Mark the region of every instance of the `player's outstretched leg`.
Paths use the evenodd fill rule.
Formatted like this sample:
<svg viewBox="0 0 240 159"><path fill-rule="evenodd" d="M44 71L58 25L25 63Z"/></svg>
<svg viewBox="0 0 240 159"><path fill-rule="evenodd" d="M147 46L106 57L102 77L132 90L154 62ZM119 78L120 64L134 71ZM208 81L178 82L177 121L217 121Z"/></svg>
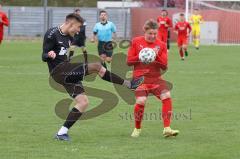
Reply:
<svg viewBox="0 0 240 159"><path fill-rule="evenodd" d="M134 109L134 113L135 127L131 135L131 137L134 137L135 138L140 136L141 130L141 125L144 113L144 108L147 98L148 97L143 96L141 97L137 97L136 102Z"/></svg>
<svg viewBox="0 0 240 159"><path fill-rule="evenodd" d="M179 130L174 130L170 128L172 112L172 103L170 93L171 92L167 91L163 93L160 96L162 103L162 116L164 128L163 132L163 136L166 137L177 136L179 134Z"/></svg>
<svg viewBox="0 0 240 159"><path fill-rule="evenodd" d="M78 95L74 98L76 103L76 104L72 110L69 113L66 119L66 120L63 125L59 130L55 136L55 139L65 141L70 141L70 138L68 134L68 131L75 123L80 118L82 114L86 109L88 105L88 100L87 96L83 93Z"/></svg>
<svg viewBox="0 0 240 159"><path fill-rule="evenodd" d="M89 64L88 65L88 74L96 73L104 80L113 83L125 86L130 89L131 89L135 90L139 85L143 83L144 79L144 77L142 77L135 79L131 81L122 79L122 78L115 74L109 71L105 68L99 63L91 63Z"/></svg>

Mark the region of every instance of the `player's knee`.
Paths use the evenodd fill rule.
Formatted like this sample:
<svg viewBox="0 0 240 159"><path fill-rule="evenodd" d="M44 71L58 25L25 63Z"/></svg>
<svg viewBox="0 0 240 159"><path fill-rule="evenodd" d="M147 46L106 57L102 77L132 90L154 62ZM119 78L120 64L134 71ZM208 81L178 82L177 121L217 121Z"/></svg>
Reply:
<svg viewBox="0 0 240 159"><path fill-rule="evenodd" d="M83 95L85 96L81 95L79 96L78 96L75 98L76 106L80 111L84 112L87 107L88 107L89 103L87 96Z"/></svg>
<svg viewBox="0 0 240 159"><path fill-rule="evenodd" d="M99 62L95 63L92 63L88 65L89 69L94 71L95 72L100 72L100 71L102 67L101 63Z"/></svg>
<svg viewBox="0 0 240 159"><path fill-rule="evenodd" d="M163 100L168 98L172 98L171 97L170 91L166 90L165 90L161 92L160 99Z"/></svg>
<svg viewBox="0 0 240 159"><path fill-rule="evenodd" d="M136 103L141 105L145 105L146 101L147 101L147 97L143 96L144 97L137 97L136 102Z"/></svg>

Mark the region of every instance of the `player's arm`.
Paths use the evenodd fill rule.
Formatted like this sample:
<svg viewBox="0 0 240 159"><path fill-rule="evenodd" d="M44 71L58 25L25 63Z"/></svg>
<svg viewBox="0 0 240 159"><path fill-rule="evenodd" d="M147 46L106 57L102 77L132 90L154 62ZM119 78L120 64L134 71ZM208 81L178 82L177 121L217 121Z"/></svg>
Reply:
<svg viewBox="0 0 240 159"><path fill-rule="evenodd" d="M178 24L176 24L174 28L174 33L177 34L178 34L178 30L179 30Z"/></svg>
<svg viewBox="0 0 240 159"><path fill-rule="evenodd" d="M167 22L168 24L168 26L169 28L173 27L172 20L169 18Z"/></svg>
<svg viewBox="0 0 240 159"><path fill-rule="evenodd" d="M136 47L135 40L132 40L132 42L130 48L128 49L127 60L127 65L130 66L134 65L138 63L139 63L139 59L138 54L136 51Z"/></svg>
<svg viewBox="0 0 240 159"><path fill-rule="evenodd" d="M114 23L112 23L112 27L111 30L113 34L113 41L115 41L117 37L116 31L116 27Z"/></svg>
<svg viewBox="0 0 240 159"><path fill-rule="evenodd" d="M56 55L56 54L53 50L53 49L55 45L56 41L54 37L54 35L49 35L49 32L47 32L44 37L43 48L42 56L42 60L45 62L52 59L55 59Z"/></svg>
<svg viewBox="0 0 240 159"><path fill-rule="evenodd" d="M162 70L166 70L167 68L168 62L168 58L167 49L166 45L162 45L164 46L161 46L161 50L159 51L155 60L156 61L157 61L159 65Z"/></svg>
<svg viewBox="0 0 240 159"><path fill-rule="evenodd" d="M4 24L2 25L9 26L9 21L6 15L4 14L3 14L2 19L1 18L2 21L0 22Z"/></svg>
<svg viewBox="0 0 240 159"><path fill-rule="evenodd" d="M202 16L200 16L200 23L201 25L204 21Z"/></svg>
<svg viewBox="0 0 240 159"><path fill-rule="evenodd" d="M91 41L92 43L93 41L93 43L97 41L97 32L98 34L97 24L96 24L93 29L93 35Z"/></svg>

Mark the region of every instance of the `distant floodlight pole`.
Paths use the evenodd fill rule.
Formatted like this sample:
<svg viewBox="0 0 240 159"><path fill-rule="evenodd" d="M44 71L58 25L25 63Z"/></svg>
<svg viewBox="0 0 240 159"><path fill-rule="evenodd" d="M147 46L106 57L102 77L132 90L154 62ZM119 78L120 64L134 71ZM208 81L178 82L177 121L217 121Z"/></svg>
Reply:
<svg viewBox="0 0 240 159"><path fill-rule="evenodd" d="M44 0L44 5L43 3L44 9L44 32L46 32L48 28L47 20L48 22L47 18L48 20L47 14L47 10L48 0Z"/></svg>
<svg viewBox="0 0 240 159"><path fill-rule="evenodd" d="M186 21L188 21L188 17L189 9L189 0L186 0L185 9L185 15Z"/></svg>

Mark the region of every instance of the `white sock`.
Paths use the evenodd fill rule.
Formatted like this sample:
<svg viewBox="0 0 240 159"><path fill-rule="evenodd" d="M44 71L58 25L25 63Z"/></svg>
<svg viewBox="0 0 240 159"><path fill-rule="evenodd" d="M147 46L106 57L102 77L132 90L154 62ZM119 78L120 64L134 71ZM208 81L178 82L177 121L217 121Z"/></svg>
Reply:
<svg viewBox="0 0 240 159"><path fill-rule="evenodd" d="M67 134L68 132L68 128L67 128L63 126L62 126L58 132L57 134L60 135Z"/></svg>

